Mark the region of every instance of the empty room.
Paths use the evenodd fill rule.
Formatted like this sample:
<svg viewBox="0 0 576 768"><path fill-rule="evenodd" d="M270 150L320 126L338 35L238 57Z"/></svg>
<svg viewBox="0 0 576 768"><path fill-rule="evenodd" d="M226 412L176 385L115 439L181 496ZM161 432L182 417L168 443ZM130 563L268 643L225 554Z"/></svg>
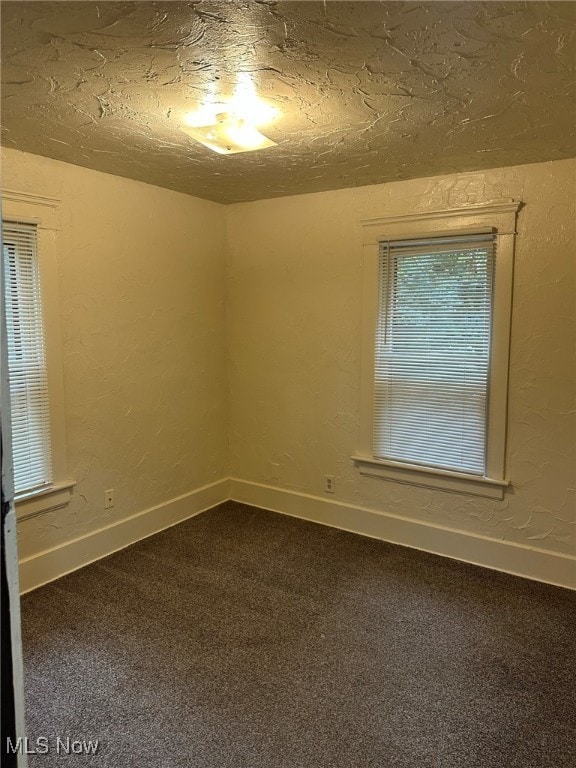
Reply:
<svg viewBox="0 0 576 768"><path fill-rule="evenodd" d="M575 496L576 2L408 2L229 0L154 2L2 0L2 30L2 767L26 768L576 768L576 501Z"/></svg>

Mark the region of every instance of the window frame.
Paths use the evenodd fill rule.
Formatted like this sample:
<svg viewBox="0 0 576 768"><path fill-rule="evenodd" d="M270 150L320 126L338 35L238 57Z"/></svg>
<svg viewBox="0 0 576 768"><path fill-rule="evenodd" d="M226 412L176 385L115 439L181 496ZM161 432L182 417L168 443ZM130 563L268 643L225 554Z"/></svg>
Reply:
<svg viewBox="0 0 576 768"><path fill-rule="evenodd" d="M51 484L34 491L19 494L15 496L16 515L19 520L64 507L69 503L75 482L68 478L66 447L64 394L60 317L58 267L56 245L59 200L10 190L2 190L2 221L8 221L35 224L37 228L37 247L45 340L45 349L48 386L53 480Z"/></svg>
<svg viewBox="0 0 576 768"><path fill-rule="evenodd" d="M352 457L361 475L449 491L502 499L509 482L505 476L509 360L515 235L517 214L522 204L516 201L505 201L466 207L366 220L362 222L362 242L364 255L361 371L360 434L357 454ZM396 461L377 459L373 454L375 338L379 308L379 272L380 246L383 241L469 234L493 232L496 237L496 253L493 278L494 282L493 295L488 403L486 472L483 476Z"/></svg>

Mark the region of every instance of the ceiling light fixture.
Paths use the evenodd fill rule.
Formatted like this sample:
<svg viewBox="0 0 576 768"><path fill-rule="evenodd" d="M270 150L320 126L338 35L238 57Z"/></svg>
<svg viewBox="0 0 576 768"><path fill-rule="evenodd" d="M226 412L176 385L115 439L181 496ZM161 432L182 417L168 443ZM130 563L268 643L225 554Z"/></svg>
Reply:
<svg viewBox="0 0 576 768"><path fill-rule="evenodd" d="M257 130L260 126L269 123L279 114L277 109L258 98L250 73L240 73L234 95L227 101L217 101L214 89L209 92L203 104L197 112L187 114L184 119L186 124L180 127L186 134L205 146L220 154L230 154L255 150L275 146L276 143Z"/></svg>

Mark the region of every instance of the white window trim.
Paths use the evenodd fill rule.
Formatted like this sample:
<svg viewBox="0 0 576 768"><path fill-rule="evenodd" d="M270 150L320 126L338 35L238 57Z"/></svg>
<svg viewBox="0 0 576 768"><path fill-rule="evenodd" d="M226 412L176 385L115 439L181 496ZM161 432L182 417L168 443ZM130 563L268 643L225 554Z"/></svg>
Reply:
<svg viewBox="0 0 576 768"><path fill-rule="evenodd" d="M509 481L505 479L505 464L509 357L513 276L514 242L516 231L516 216L522 204L516 201L505 201L452 209L366 220L362 222L364 262L360 423L359 451L352 458L362 475L449 491L502 499ZM498 239L495 264L487 437L487 469L484 477L406 463L376 459L373 454L374 362L375 338L378 310L378 275L380 244L383 240L460 234L493 230Z"/></svg>
<svg viewBox="0 0 576 768"><path fill-rule="evenodd" d="M66 450L65 415L59 297L58 267L56 245L59 199L10 190L2 190L2 219L37 224L38 252L45 333L45 343L50 412L53 481L51 485L34 492L19 494L15 499L17 521L64 507L69 503L75 481L68 479Z"/></svg>

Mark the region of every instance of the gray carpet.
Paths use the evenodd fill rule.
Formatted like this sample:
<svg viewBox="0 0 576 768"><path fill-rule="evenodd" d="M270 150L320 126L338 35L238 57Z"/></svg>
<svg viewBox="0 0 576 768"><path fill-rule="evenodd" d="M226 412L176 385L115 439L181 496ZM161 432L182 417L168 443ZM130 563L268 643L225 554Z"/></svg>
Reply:
<svg viewBox="0 0 576 768"><path fill-rule="evenodd" d="M576 594L230 502L25 596L22 603L29 737L49 736L51 752L30 757L30 768L58 766L125 768L576 768ZM55 754L55 736L101 739L97 756Z"/></svg>

